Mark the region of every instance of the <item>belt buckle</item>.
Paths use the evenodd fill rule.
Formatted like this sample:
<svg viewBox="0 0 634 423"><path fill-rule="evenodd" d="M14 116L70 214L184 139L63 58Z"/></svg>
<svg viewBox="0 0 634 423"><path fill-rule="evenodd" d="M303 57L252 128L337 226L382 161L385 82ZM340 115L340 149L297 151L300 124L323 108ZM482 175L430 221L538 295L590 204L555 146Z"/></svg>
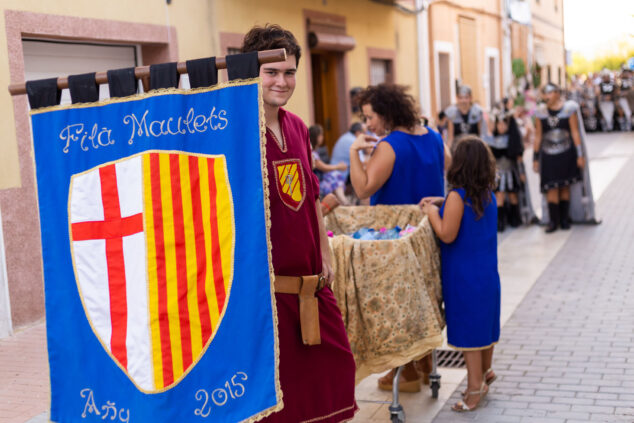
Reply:
<svg viewBox="0 0 634 423"><path fill-rule="evenodd" d="M317 292L324 288L326 285L326 279L323 275L319 275L318 282L316 290Z"/></svg>

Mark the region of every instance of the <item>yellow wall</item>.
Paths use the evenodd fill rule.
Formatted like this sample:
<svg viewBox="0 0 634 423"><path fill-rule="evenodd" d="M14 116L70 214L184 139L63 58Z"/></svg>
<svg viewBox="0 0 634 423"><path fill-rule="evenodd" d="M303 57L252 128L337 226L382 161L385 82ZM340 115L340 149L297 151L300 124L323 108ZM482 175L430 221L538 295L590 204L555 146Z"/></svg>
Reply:
<svg viewBox="0 0 634 423"><path fill-rule="evenodd" d="M197 0L175 1L168 7L165 0L146 0L142 1L120 0L95 1L58 0L52 1L30 0L0 0L1 11L14 10L86 18L103 19L162 25L170 24L177 28L179 55L182 60L192 58L208 56L215 54L211 21L210 0ZM0 132L3 136L0 142L0 189L12 188L21 186L15 125L14 121L12 100L6 88L10 83L9 62L4 17L0 21L0 111L4 118L0 120Z"/></svg>
<svg viewBox="0 0 634 423"><path fill-rule="evenodd" d="M236 0L229 2L218 2L216 7L218 30L223 32L244 33L254 25L263 25L267 23L276 23L293 32L302 46L303 54L307 54L306 33L303 10L307 10L345 16L347 34L355 39L356 47L347 53L349 86L367 86L369 77L367 48L396 49L396 82L412 86L411 93L417 97L417 88L416 20L414 16L404 14L391 7L366 0L330 0L326 2L314 0L269 0L265 3L257 0ZM304 60L298 70L296 92L287 106L307 122L311 121L309 99L309 93L312 88L309 82Z"/></svg>
<svg viewBox="0 0 634 423"><path fill-rule="evenodd" d="M417 97L417 77L416 24L415 17L404 14L391 7L366 0L330 0L326 2L319 0L269 0L265 2L258 0L176 0L168 6L164 0L147 0L141 1L125 0L91 1L63 0L50 1L32 0L0 0L2 10L15 10L87 18L103 19L173 26L177 33L179 60L183 60L220 54L219 32L245 33L254 24L278 23L293 32L301 43L305 54L307 49L303 9L346 16L347 33L356 39L357 45L348 55L348 78L350 87L367 85L369 75L367 51L368 47L396 50L396 82L412 86L411 93ZM0 130L4 135L0 144L0 189L20 186L20 177L12 100L4 88L0 97L0 110L5 118L0 121ZM300 65L295 95L289 104L290 108L308 123L310 119L309 94L310 88L304 60ZM6 87L10 82L7 44L4 19L0 19L0 81L0 87Z"/></svg>
<svg viewBox="0 0 634 423"><path fill-rule="evenodd" d="M541 46L543 52L542 63L539 63L543 66L542 75L542 85L547 81L547 75L546 66L550 64L552 75L551 80L556 83L558 82L557 72L560 67L562 70L562 85L565 85L565 66L564 45L563 22L563 0L531 0L532 14L533 37L535 46ZM555 10L555 3L557 7Z"/></svg>
<svg viewBox="0 0 634 423"><path fill-rule="evenodd" d="M498 64L502 61L501 34L500 5L498 0L458 0L454 1L440 1L431 5L431 20L430 49L433 53L434 41L442 41L451 43L453 47L453 67L455 79L461 79L461 68L466 66L475 67L478 78L477 86L471 87L475 101L480 102L484 107L486 103L486 91L483 76L488 73L487 65L486 48L494 48L498 50L499 58ZM458 23L459 17L474 18L476 26L477 59L475 63L460 63L460 45L458 31ZM503 96L502 83L502 73L499 69L499 83L498 92ZM432 109L437 113L437 100L432 103ZM435 80L439 77L435 74L432 83L432 90L435 90ZM434 69L435 55L431 65Z"/></svg>

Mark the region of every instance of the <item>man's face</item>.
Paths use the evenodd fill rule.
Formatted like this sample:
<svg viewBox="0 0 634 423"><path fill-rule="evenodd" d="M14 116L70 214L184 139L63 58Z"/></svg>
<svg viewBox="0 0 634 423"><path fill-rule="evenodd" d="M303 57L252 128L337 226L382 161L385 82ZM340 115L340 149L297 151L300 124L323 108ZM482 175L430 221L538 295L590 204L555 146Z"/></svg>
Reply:
<svg viewBox="0 0 634 423"><path fill-rule="evenodd" d="M261 65L260 70L260 76L262 80L263 98L264 103L270 106L277 107L283 106L288 102L294 91L296 83L296 74L297 64L295 55L289 55L285 62L269 63Z"/></svg>
<svg viewBox="0 0 634 423"><path fill-rule="evenodd" d="M458 95L457 98L457 102L458 106L462 107L466 107L465 108L470 106L472 101L472 96L468 94L466 95Z"/></svg>

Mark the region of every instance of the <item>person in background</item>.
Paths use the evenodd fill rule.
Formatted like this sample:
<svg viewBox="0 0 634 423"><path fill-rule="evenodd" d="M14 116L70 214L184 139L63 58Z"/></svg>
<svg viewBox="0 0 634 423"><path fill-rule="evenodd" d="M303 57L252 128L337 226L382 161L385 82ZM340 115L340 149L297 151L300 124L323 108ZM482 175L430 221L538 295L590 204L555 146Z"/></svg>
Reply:
<svg viewBox="0 0 634 423"><path fill-rule="evenodd" d="M619 124L621 131L630 131L632 128L632 111L628 99L632 90L632 81L629 75L629 69L624 69L620 75L617 86L617 97L616 102L621 116Z"/></svg>
<svg viewBox="0 0 634 423"><path fill-rule="evenodd" d="M309 137L312 149L313 168L321 172L322 176L320 183L320 194L322 197L333 192L341 205L348 205L344 190L345 188L346 176L345 172L347 171L348 167L345 163L341 162L334 164L328 164L324 162L316 151L323 144L324 136L324 132L321 125L314 125L309 128Z"/></svg>
<svg viewBox="0 0 634 423"><path fill-rule="evenodd" d="M624 67L621 73L620 80L620 85L619 87L621 95L625 98L628 104L630 111L634 111L634 77L631 69Z"/></svg>
<svg viewBox="0 0 634 423"><path fill-rule="evenodd" d="M601 71L601 80L596 89L596 93L599 99L599 107L602 117L602 128L604 132L612 131L613 127L616 95L616 87L611 78L610 72L606 69Z"/></svg>
<svg viewBox="0 0 634 423"><path fill-rule="evenodd" d="M457 145L447 177L451 190L446 198L424 198L421 203L433 229L441 244L442 276L442 287L446 316L448 345L463 352L467 370L467 389L463 394L462 400L453 405L452 410L459 412L472 411L478 407L489 390L488 386L495 381L497 376L491 368L494 346L499 340L500 326L501 292L497 253L497 210L495 197L492 192L495 182L495 162L490 151L482 140L470 134Z"/></svg>
<svg viewBox="0 0 634 423"><path fill-rule="evenodd" d="M438 114L438 117L436 126L437 130L441 135L444 141L447 142L448 132L448 118L444 111L441 110Z"/></svg>
<svg viewBox="0 0 634 423"><path fill-rule="evenodd" d="M444 192L444 167L450 163L450 157L440 135L428 127L420 126L420 120L413 97L406 93L406 87L389 84L381 84L377 86L371 86L359 94L359 101L368 129L381 139L365 134L359 135L350 148L350 176L352 185L359 199L371 198L371 205L384 204L416 204L425 196L442 196ZM399 382L399 390L406 392L418 392L421 388L421 378L414 362L410 362L405 367ZM379 388L383 390L391 390L394 374L393 370L378 380ZM374 147L374 152L366 163L362 163L359 157L359 151ZM429 359L425 358L421 362L421 373L430 374Z"/></svg>
<svg viewBox="0 0 634 423"><path fill-rule="evenodd" d="M525 106L525 100L523 96L518 96L515 101L515 105L514 114L519 129L522 137L522 141L525 148L529 148L532 147L534 140L534 131L535 131L533 122Z"/></svg>
<svg viewBox="0 0 634 423"><path fill-rule="evenodd" d="M535 171L540 173L540 180L541 190L546 196L548 207L549 221L546 233L554 232L560 224L561 229L570 229L569 209L570 205L570 186L582 180L581 170L585 167L585 159L580 136L577 109L570 106L566 107L561 97L561 90L557 85L550 83L544 87L543 92L546 102L545 107L536 112L536 133L534 149L533 167Z"/></svg>
<svg viewBox="0 0 634 423"><path fill-rule="evenodd" d="M364 125L360 122L355 122L350 127L349 131L341 135L336 142L332 152L331 163L335 164L340 163L345 163L349 169L350 163L350 147L357 137L365 132ZM347 168L344 172L346 179L348 178L349 172Z"/></svg>
<svg viewBox="0 0 634 423"><path fill-rule="evenodd" d="M507 221L505 202L508 196L509 205L508 222L513 228L521 225L521 220L518 196L521 184L527 180L522 172L523 148L521 136L514 117L508 111L506 114L498 112L494 118L492 138L488 136L485 140L492 152L496 162L497 182L495 192L498 209L498 232L504 232Z"/></svg>
<svg viewBox="0 0 634 423"><path fill-rule="evenodd" d="M322 216L318 182L311 170L311 149L307 127L300 118L283 108L292 96L296 85L296 73L302 50L293 34L277 25L268 24L264 27L254 27L245 35L241 51L246 52L285 48L287 53L286 61L262 64L259 69L266 129L266 143L265 152L267 161L270 221L271 260L275 277L274 281L279 353L279 380L283 398L284 407L261 420L262 423L281 423L310 421L324 423L336 423L350 421L358 409L354 397L355 383L355 364L340 312L330 287L333 277L331 254Z"/></svg>
<svg viewBox="0 0 634 423"><path fill-rule="evenodd" d="M456 104L448 107L445 111L448 119L447 138L447 144L450 150L454 149L461 138L469 134L481 136L486 133L486 122L483 109L478 105L473 102L471 87L463 85L458 88Z"/></svg>

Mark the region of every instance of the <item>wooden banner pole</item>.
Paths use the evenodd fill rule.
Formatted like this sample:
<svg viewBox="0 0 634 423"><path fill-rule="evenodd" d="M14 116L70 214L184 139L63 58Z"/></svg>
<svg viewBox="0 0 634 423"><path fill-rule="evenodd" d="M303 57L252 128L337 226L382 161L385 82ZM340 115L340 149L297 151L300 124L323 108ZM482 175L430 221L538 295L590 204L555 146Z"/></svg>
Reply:
<svg viewBox="0 0 634 423"><path fill-rule="evenodd" d="M258 51L258 59L261 64L266 63L280 62L286 60L286 52L284 48L280 49ZM150 72L150 66L141 66L135 68L135 77L144 83L144 89L149 78ZM9 91L12 96L26 94L26 84L23 82L9 85ZM96 82L99 84L104 84L108 82L107 77L107 71L96 72ZM68 88L68 76L58 77L57 84L59 89L63 89ZM216 67L219 69L226 69L226 57L216 57ZM180 74L187 73L186 62L177 62L177 69Z"/></svg>

